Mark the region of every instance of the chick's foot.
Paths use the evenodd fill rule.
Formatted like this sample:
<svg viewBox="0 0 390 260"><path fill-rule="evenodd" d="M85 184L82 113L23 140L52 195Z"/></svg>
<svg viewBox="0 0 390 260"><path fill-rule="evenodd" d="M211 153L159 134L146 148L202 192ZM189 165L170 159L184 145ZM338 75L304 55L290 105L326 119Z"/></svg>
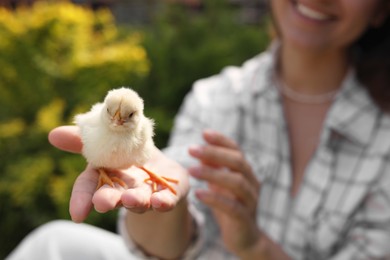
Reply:
<svg viewBox="0 0 390 260"><path fill-rule="evenodd" d="M105 169L101 168L100 168L98 169L97 169L99 173L99 178L98 183L96 189L97 190L104 185L107 184L114 188L115 187L114 183L117 183L124 188L127 189L128 187L126 183L118 177L114 176L110 176L107 174Z"/></svg>
<svg viewBox="0 0 390 260"><path fill-rule="evenodd" d="M149 178L145 179L144 182L150 184L152 187L152 192L154 192L158 191L158 185L162 186L161 187L169 189L172 193L176 195L177 193L175 189L169 184L169 182L177 184L178 182L178 180L170 178L160 176L143 167L138 167L141 169L146 172L149 176Z"/></svg>

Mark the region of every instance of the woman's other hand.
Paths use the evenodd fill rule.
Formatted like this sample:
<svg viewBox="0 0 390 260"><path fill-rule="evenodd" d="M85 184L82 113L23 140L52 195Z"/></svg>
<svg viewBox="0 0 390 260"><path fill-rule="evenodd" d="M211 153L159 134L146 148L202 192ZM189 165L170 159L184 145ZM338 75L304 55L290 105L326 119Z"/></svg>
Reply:
<svg viewBox="0 0 390 260"><path fill-rule="evenodd" d="M247 251L251 251L253 247L257 246L261 236L261 233L257 225L256 216L260 185L244 155L237 145L233 140L214 131L208 130L202 134L207 144L203 146L197 146L189 148L189 153L200 161L200 165L189 169L190 174L196 178L207 182L209 187L207 190L197 190L196 194L199 199L211 208L221 230L222 238L227 248L233 253L237 255L247 255Z"/></svg>

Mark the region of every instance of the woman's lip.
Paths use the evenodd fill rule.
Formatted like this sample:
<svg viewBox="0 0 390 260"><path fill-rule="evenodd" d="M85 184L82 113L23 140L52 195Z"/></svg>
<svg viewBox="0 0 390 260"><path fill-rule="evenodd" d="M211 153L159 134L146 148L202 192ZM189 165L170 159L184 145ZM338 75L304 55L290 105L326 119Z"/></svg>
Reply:
<svg viewBox="0 0 390 260"><path fill-rule="evenodd" d="M296 9L298 13L306 18L317 21L319 21L319 22L332 20L334 17L334 16L315 10L308 6L297 1L293 1L294 6L295 4L295 9Z"/></svg>

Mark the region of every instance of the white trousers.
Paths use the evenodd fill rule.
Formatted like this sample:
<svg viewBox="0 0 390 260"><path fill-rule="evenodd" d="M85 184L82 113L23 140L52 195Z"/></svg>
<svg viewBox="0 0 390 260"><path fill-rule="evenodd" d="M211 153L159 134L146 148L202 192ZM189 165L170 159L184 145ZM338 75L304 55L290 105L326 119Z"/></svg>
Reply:
<svg viewBox="0 0 390 260"><path fill-rule="evenodd" d="M85 260L93 259L94 260L103 260L138 259L140 258L132 256L122 239L119 235L107 231L87 224L77 224L70 221L58 220L41 226L32 232L27 236L23 240L6 259L11 260Z"/></svg>

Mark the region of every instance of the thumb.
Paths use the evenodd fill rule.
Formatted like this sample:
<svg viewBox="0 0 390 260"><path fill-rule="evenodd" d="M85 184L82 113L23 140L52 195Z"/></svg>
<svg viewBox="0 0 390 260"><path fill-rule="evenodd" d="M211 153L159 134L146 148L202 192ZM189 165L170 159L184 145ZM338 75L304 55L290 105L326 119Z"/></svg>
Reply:
<svg viewBox="0 0 390 260"><path fill-rule="evenodd" d="M79 129L77 126L61 126L51 130L48 136L48 139L51 144L59 149L70 152L77 153L81 153L82 149L82 144L80 136Z"/></svg>
<svg viewBox="0 0 390 260"><path fill-rule="evenodd" d="M92 200L95 191L98 180L98 176L89 164L86 169L78 176L73 186L69 206L69 210L71 217L73 221L79 223L85 220L93 207Z"/></svg>

